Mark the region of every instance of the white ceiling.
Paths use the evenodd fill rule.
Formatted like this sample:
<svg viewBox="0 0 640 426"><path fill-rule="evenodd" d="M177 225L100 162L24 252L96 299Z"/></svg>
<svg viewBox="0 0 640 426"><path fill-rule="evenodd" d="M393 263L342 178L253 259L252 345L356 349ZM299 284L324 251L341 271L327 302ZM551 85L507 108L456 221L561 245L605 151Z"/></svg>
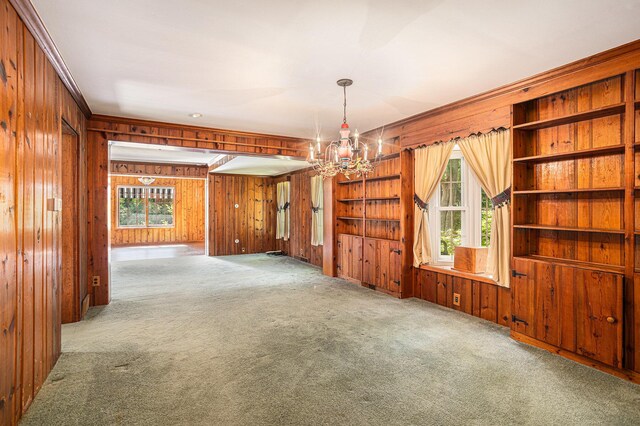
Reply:
<svg viewBox="0 0 640 426"><path fill-rule="evenodd" d="M221 158L226 155L204 150L193 149L189 150L175 147L123 142L111 142L110 157L111 161L123 161L178 164L209 165Z"/></svg>
<svg viewBox="0 0 640 426"><path fill-rule="evenodd" d="M266 158L251 156L237 156L214 170L215 173L236 174L264 176L275 176L291 172L309 167L309 163L305 161L276 158Z"/></svg>
<svg viewBox="0 0 640 426"><path fill-rule="evenodd" d="M272 0L268 1L172 0L32 0L94 113L305 137L313 137L317 128L328 137L333 137L341 120L341 91L334 81L345 76L356 82L349 90L349 120L352 127L363 131L500 86L634 40L640 37L640 0L482 0L328 0L320 1ZM187 117L192 111L204 114L199 120Z"/></svg>

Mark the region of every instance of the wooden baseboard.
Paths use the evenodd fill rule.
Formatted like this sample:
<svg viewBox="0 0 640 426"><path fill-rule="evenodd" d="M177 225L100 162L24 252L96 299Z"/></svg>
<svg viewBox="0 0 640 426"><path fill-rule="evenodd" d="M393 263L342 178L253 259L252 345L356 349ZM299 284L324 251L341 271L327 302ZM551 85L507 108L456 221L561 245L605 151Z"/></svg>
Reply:
<svg viewBox="0 0 640 426"><path fill-rule="evenodd" d="M510 334L513 339L526 344L540 348L552 353L593 368L615 376L622 379L630 381L637 384L640 384L640 374L630 370L622 369L618 369L608 365L563 349L538 340L512 330Z"/></svg>

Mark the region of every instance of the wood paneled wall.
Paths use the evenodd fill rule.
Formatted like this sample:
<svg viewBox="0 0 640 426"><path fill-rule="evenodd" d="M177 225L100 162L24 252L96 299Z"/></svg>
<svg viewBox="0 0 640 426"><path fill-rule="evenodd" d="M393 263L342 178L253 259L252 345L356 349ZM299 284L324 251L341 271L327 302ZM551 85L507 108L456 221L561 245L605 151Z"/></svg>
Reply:
<svg viewBox="0 0 640 426"><path fill-rule="evenodd" d="M47 210L48 199L61 198L61 125L63 118L80 136L80 155L84 155L85 139L84 118L68 93L45 55L7 0L0 0L0 159L0 257L2 261L0 265L0 424L14 424L30 404L60 355L61 305L61 285L63 262L61 255L61 213ZM86 185L84 175L80 174L79 185ZM80 235L80 245L85 244L85 235ZM79 204L86 200L80 197Z"/></svg>
<svg viewBox="0 0 640 426"><path fill-rule="evenodd" d="M308 262L314 265L322 267L323 257L323 246L311 246L311 223L312 219L311 190L311 177L317 175L313 170L308 169L285 175L276 177L276 182L290 180L291 195L290 219L291 221L289 241L277 240L278 248L288 255Z"/></svg>
<svg viewBox="0 0 640 426"><path fill-rule="evenodd" d="M114 117L99 116L94 115L89 122L87 131L89 196L88 203L89 251L88 273L89 277L99 277L100 286L92 287L92 305L101 305L108 304L110 300L110 279L108 259L110 240L106 201L108 196L109 154L109 141L122 141L172 146L188 148L196 148L248 155L287 155L295 157L305 157L307 153L307 144L301 139L229 130L225 130Z"/></svg>
<svg viewBox="0 0 640 426"><path fill-rule="evenodd" d="M285 254L321 267L323 256L323 246L311 246L311 192L310 179L316 174L311 170L305 170L273 178L219 174L210 174L209 181L210 218L209 237L210 255L221 255L259 253L274 250L282 250ZM290 236L289 241L275 240L276 222L276 184L286 180L291 181Z"/></svg>
<svg viewBox="0 0 640 426"><path fill-rule="evenodd" d="M175 188L174 203L174 226L163 228L119 228L117 224L117 186L141 186L137 177L115 175L111 175L111 246L146 244L163 244L205 241L205 211L206 207L205 186L205 179L157 178L150 186L171 186Z"/></svg>
<svg viewBox="0 0 640 426"><path fill-rule="evenodd" d="M275 250L276 246L275 234L276 230L276 187L273 178L239 175L209 174L209 254L213 256L258 253Z"/></svg>

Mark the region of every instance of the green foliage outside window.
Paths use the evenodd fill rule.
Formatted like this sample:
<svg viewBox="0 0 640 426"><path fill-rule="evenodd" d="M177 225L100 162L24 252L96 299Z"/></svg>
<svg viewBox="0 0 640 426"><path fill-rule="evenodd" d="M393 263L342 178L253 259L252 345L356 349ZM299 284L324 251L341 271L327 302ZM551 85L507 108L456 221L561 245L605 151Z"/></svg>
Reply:
<svg viewBox="0 0 640 426"><path fill-rule="evenodd" d="M146 219L145 216L145 200L142 198L119 198L119 220L118 224L122 227L141 227L145 226Z"/></svg>
<svg viewBox="0 0 640 426"><path fill-rule="evenodd" d="M490 243L491 229L491 225L493 217L493 207L490 199L487 195L484 190L482 190L481 211L481 245L484 247L488 247Z"/></svg>
<svg viewBox="0 0 640 426"><path fill-rule="evenodd" d="M440 251L441 255L453 255L455 247L459 246L462 241L462 218L463 212L459 210L447 210L447 208L453 208L462 206L462 160L459 158L449 160L440 184L440 205L441 211L440 222L441 220Z"/></svg>
<svg viewBox="0 0 640 426"><path fill-rule="evenodd" d="M174 204L172 199L149 199L149 226L169 226L173 225L174 213Z"/></svg>

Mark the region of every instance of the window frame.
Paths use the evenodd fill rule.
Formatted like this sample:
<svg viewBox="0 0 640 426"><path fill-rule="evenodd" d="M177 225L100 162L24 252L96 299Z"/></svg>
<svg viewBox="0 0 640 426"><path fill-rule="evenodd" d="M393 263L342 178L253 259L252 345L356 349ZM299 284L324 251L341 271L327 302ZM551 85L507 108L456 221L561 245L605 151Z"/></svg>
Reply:
<svg viewBox="0 0 640 426"><path fill-rule="evenodd" d="M432 264L439 265L453 265L453 255L444 255L440 254L441 220L441 211L462 211L461 230L461 245L477 247L482 247L482 189L475 175L469 166L457 144L448 161L452 159L461 159L461 206L444 207L440 206L441 198L441 181L439 181L435 192L429 202L429 219L431 234L430 234L433 257Z"/></svg>
<svg viewBox="0 0 640 426"><path fill-rule="evenodd" d="M116 229L120 229L124 230L129 229L166 229L175 228L175 221L176 217L175 206L176 191L175 186L168 185L156 186L130 185L117 185L115 193L116 195L115 199L116 207ZM120 192L121 188L143 188L144 212L144 225L122 225L120 222ZM174 207L173 216L173 220L171 225L149 225L149 200L150 188L159 189L166 188L171 190L173 195L172 202Z"/></svg>

